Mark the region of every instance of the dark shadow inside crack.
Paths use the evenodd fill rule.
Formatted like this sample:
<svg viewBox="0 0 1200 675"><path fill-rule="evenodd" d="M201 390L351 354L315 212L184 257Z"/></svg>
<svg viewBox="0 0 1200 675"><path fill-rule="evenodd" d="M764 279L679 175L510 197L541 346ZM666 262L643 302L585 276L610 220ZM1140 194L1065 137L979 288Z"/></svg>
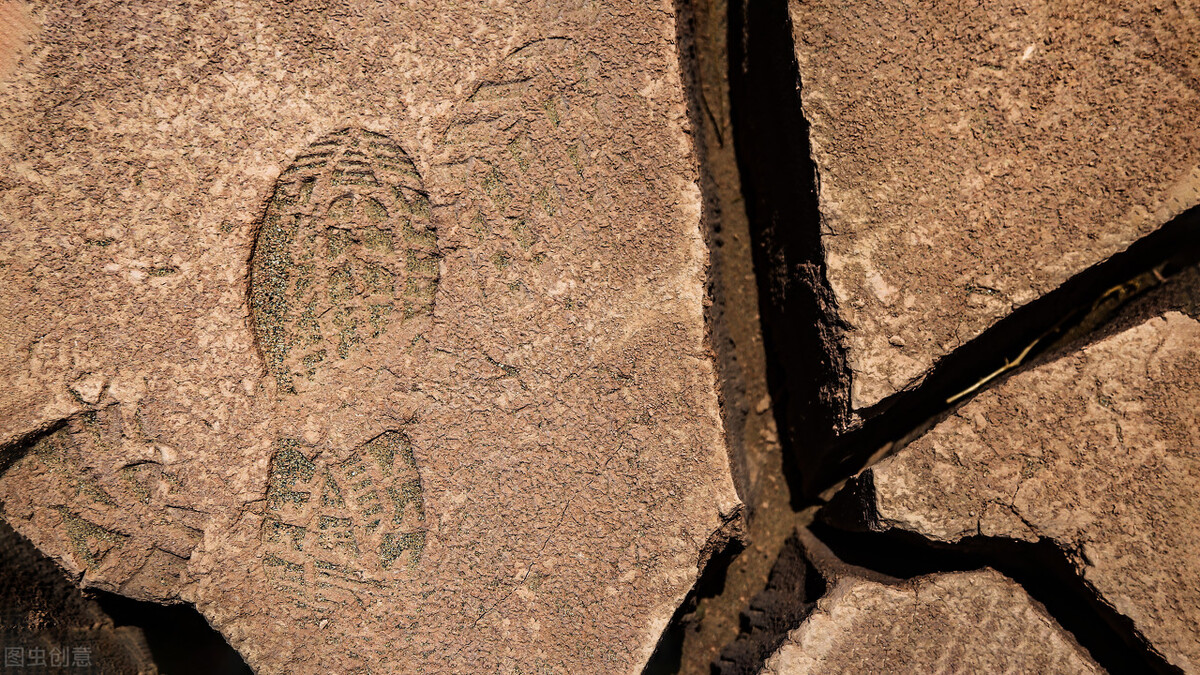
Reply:
<svg viewBox="0 0 1200 675"><path fill-rule="evenodd" d="M761 323L761 305L755 267L754 239L746 211L733 132L728 92L730 20L727 0L675 0L678 56L688 95L688 112L699 164L704 230L709 250L708 292L712 302L706 308L706 323L716 363L726 443L738 493L745 506L741 537L753 544L712 563L723 566L719 584L709 583L690 596L683 612L676 612L652 666L689 675L709 673L722 648L736 638L745 620L746 601L766 588L773 567L798 515L791 508L790 484L781 468L785 455L778 441L778 427L772 403Z"/></svg>
<svg viewBox="0 0 1200 675"><path fill-rule="evenodd" d="M1007 326L999 333L1011 346L1005 351L1000 340L985 345L992 354L975 345L976 365L956 375L943 374L910 395L914 398L888 411L888 426L865 427L847 437L859 443L858 465L845 465L843 473L828 474L813 487L828 490L888 453L876 453L881 446L896 452L966 400L1026 368L1065 355L1176 305L1175 287L1188 288L1187 275L1200 275L1200 209L1189 210L1126 251L1081 275L1035 304L1030 325ZM1131 620L1101 599L1086 582L1072 554L1050 540L1029 542L997 537L973 536L954 543L934 542L914 533L880 530L871 499L870 471L853 476L820 511L821 523L811 528L846 564L898 579L991 567L1017 582L1108 672L1181 672L1152 647ZM749 653L735 644L726 649L733 663L720 662L714 672L757 672L787 633L771 635L771 649ZM821 594L793 593L788 608L803 620ZM1194 303L1180 309L1191 314L1197 312ZM986 377L999 369L999 377Z"/></svg>
<svg viewBox="0 0 1200 675"><path fill-rule="evenodd" d="M898 393L863 412L864 424L832 441L827 452L818 454L816 463L807 463L801 472L803 494L810 500L901 447L973 396L1027 367L1041 356L1051 354L1065 346L1081 344L1100 336L1120 308L1178 273L1200 262L1200 206L1192 207L1121 252L1069 279L1055 290L1019 308L974 339L937 362L926 378L915 389Z"/></svg>
<svg viewBox="0 0 1200 675"><path fill-rule="evenodd" d="M724 548L714 553L705 566L703 571L695 584L684 600L677 608L662 635L654 651L643 670L643 675L665 675L679 672L682 662L685 633L693 628L697 619L695 612L699 598L717 596L725 586L726 573L731 563L744 548L742 542L735 538L730 538L726 543Z"/></svg>
<svg viewBox="0 0 1200 675"><path fill-rule="evenodd" d="M0 633L11 632L34 645L55 631L39 627L90 621L104 627L110 620L115 630L93 629L86 639L58 636L57 641L76 640L75 647L96 652L97 667L120 670L123 666L101 663L105 659L139 659L138 651L149 648L149 659L162 673L232 675L252 672L239 655L191 604L164 605L130 599L116 594L99 591L81 591L73 587L60 567L0 519L0 544L5 549L0 559L6 562L2 585L13 593L0 593L0 616L6 616L28 605L26 615L39 617L37 626L27 627L23 618L1 621ZM40 444L66 428L71 420L63 419L0 448L0 476ZM133 627L140 631L121 631L121 627Z"/></svg>
<svg viewBox="0 0 1200 675"><path fill-rule="evenodd" d="M849 376L833 294L827 282L817 190L818 174L810 152L809 129L802 106L800 73L793 48L792 26L786 0L732 0L728 7L729 83L734 142L750 228L769 385L795 508L801 506L799 485L815 485L814 468L836 463L832 441L848 422Z"/></svg>
<svg viewBox="0 0 1200 675"><path fill-rule="evenodd" d="M191 604L165 605L132 600L110 593L77 589L62 568L0 519L0 640L8 647L32 654L37 649L49 668L56 664L69 671L88 661L99 672L157 672L173 674L239 675L251 672L238 654Z"/></svg>
<svg viewBox="0 0 1200 675"><path fill-rule="evenodd" d="M1055 290L1021 308L939 362L920 384L861 412L863 422L855 428L848 402L850 376L841 339L843 328L826 276L817 190L819 173L812 159L787 0L731 0L726 9L730 132L716 141L723 147L732 138L749 233L763 342L767 358L766 380L784 456L782 474L790 488L791 511L798 512L887 452L894 452L967 399L1068 344L1097 338L1120 306L1200 258L1200 240L1194 208L1122 252L1070 279ZM1020 582L1101 664L1115 672L1172 672L1172 668L1140 639L1130 621L1096 599L1065 554L1052 543L970 540L956 546L935 546L917 537L911 542L883 542L875 552L867 542L845 554L863 568L902 577L991 566ZM744 603L740 636L723 650L712 670L723 673L756 672L790 629L796 627L824 591L812 584L770 597L777 569L811 570L807 562L787 561L794 552L790 541L781 551L770 551L775 563L767 589L747 601L745 591L733 592L738 552L728 552L718 559L675 614L645 672L679 672L686 636L705 620L703 599L724 593ZM702 138L705 124L718 128L720 107L704 97L693 59L712 45L690 43L689 31L679 27L680 63L689 80L690 117ZM723 202L712 205L711 186L702 185L714 276L720 274ZM708 317L714 343L721 347L728 338L722 306L715 306ZM740 394L725 355L719 353L725 406ZM675 0L680 26L690 19L695 6L710 12L712 3ZM734 435L744 422L723 408L727 429ZM745 500L746 463L734 464ZM714 159L700 151L702 177ZM742 554L748 556L759 542L751 538ZM736 462L745 462L739 448L730 448ZM725 299L714 291L714 304Z"/></svg>
<svg viewBox="0 0 1200 675"><path fill-rule="evenodd" d="M681 73L685 76L689 118L696 132L693 146L696 152L702 201L701 221L709 256L708 294L712 302L705 306L705 320L709 342L716 357L722 417L731 472L739 497L753 509L753 487L750 483L750 465L755 459L749 455L744 439L748 414L748 380L754 376L743 362L745 348L737 342L747 330L755 330L737 301L746 282L739 276L739 253L726 246L731 234L725 226L727 204L723 203L719 176L726 156L720 126L704 93L709 79L704 69L712 59L712 48L698 22L705 20L710 9L708 0L676 0L676 42Z"/></svg>
<svg viewBox="0 0 1200 675"><path fill-rule="evenodd" d="M252 671L242 658L191 604L164 605L130 599L113 593L94 592L95 599L117 626L134 626L141 630L155 662L161 672L173 675L250 675Z"/></svg>
<svg viewBox="0 0 1200 675"><path fill-rule="evenodd" d="M969 389L1034 342L1037 350L1026 354L1024 363L1046 349L1095 326L1088 323L1106 291L1126 284L1151 270L1167 275L1174 269L1164 261L1188 257L1183 225L1174 224L1021 310L960 353L949 356L919 388L899 394L865 413L866 425L850 430L849 373L841 340L842 327L826 277L815 167L801 97L802 83L793 48L792 27L786 0L733 0L717 11L725 11L731 136L716 141L723 147L731 137L748 228L758 306L766 363L767 386L783 452L782 476L790 487L791 511L798 512L823 492L870 463L878 449L890 442L894 450L956 405L946 400ZM756 672L793 627L797 626L824 590L773 592L778 569L807 570L807 563L790 562L792 542L770 553L775 565L766 589L747 600L745 588L726 582L726 573L737 570L737 552L721 556L676 612L645 672L678 672L709 656L680 658L683 648L712 647L696 637L705 617L705 599L727 594L743 603L739 636L722 650L712 669L722 673ZM690 92L689 114L702 140L706 125L717 126L712 101L703 101L703 76L695 73L708 48L686 23L722 4L677 0L680 59ZM702 184L714 277L721 274L723 202L712 199L712 184ZM718 348L728 337L722 295L717 287L708 321ZM739 395L725 354L719 353L725 407ZM738 448L731 448L744 500L745 460ZM740 422L723 409L729 433L737 434ZM702 177L714 160L701 149ZM1051 612L1080 610L1050 602ZM759 542L752 537L742 555L749 555ZM1119 655L1104 660L1119 665ZM977 562L988 554L977 550ZM877 569L869 559L862 566Z"/></svg>
<svg viewBox="0 0 1200 675"><path fill-rule="evenodd" d="M806 557L804 549L798 537L793 534L786 542L772 568L766 588L752 598L741 615L741 626L736 640L724 647L712 668L713 675L756 675L761 669L763 662L776 651L790 633L808 616L817 600L827 592L827 584Z"/></svg>

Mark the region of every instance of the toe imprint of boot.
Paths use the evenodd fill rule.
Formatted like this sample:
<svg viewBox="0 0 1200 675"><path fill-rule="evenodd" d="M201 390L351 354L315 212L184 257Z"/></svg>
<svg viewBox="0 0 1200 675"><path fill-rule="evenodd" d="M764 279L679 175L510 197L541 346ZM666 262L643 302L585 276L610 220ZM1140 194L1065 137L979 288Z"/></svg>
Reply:
<svg viewBox="0 0 1200 675"><path fill-rule="evenodd" d="M383 135L358 129L343 129L316 140L281 174L258 228L251 265L250 308L255 336L267 368L283 393L295 393L298 385L317 376L328 364L349 358L364 343L400 325L415 324L432 315L439 275L437 241L426 193L414 163L397 143Z"/></svg>

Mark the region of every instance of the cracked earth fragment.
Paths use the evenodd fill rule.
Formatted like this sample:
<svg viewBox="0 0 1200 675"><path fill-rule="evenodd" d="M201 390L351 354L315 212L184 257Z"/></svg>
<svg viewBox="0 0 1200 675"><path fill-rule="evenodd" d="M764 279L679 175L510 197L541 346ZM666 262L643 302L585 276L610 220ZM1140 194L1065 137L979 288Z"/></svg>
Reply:
<svg viewBox="0 0 1200 675"><path fill-rule="evenodd" d="M850 406L860 413L892 395L919 385L935 363L1013 312L1145 236L1200 200L1200 133L1193 121L1200 112L1200 64L1189 54L1200 30L1200 17L1181 4L1164 10L1153 3L1073 3L988 1L952 11L954 30L948 30L946 11L877 1L857 5L791 0L790 6L803 98L817 168L828 280L835 296L852 377Z"/></svg>
<svg viewBox="0 0 1200 675"><path fill-rule="evenodd" d="M850 672L1001 672L1098 673L1103 672L1078 645L1018 584L991 569L970 572L935 574L893 584L851 577L843 578L818 604L812 615L787 637L783 645L767 660L761 672L765 675L801 675Z"/></svg>
<svg viewBox="0 0 1200 675"><path fill-rule="evenodd" d="M670 10L590 2L447 5L421 12L363 0L346 2L338 30L306 3L255 5L223 1L201 4L39 4L39 31L30 38L40 66L14 71L0 91L0 300L0 371L10 385L0 395L4 441L24 452L2 476L6 517L94 586L192 602L256 670L267 673L572 669L619 673L639 670L740 506L728 470L705 318L706 262L700 194ZM175 581L135 583L163 555L177 558ZM88 414L102 419L102 441L89 440Z"/></svg>
<svg viewBox="0 0 1200 675"><path fill-rule="evenodd" d="M1192 268L1125 312L1114 325L1082 344L1054 356L984 392L895 455L869 470L874 488L867 497L878 516L874 527L906 529L943 542L978 534L1029 540L1049 538L1062 547L1100 597L1130 619L1149 643L1171 663L1189 672L1200 668L1200 654L1195 637L1200 620L1200 564L1192 553L1195 534L1194 514L1200 505L1196 476L1200 476L1200 418L1200 365L1195 346L1200 343L1200 272Z"/></svg>

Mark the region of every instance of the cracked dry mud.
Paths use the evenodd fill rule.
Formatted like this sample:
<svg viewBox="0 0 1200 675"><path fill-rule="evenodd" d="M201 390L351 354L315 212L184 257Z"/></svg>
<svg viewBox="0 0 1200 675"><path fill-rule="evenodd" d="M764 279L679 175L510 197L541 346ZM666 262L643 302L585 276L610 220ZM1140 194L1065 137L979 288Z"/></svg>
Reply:
<svg viewBox="0 0 1200 675"><path fill-rule="evenodd" d="M1195 453L1200 444L1200 269L1193 268L1129 311L1088 344L1051 357L975 398L896 455L871 468L860 480L873 529L905 529L939 541L953 542L972 535L1030 540L1049 539L1064 549L1090 587L1108 604L1130 619L1146 641L1172 664L1190 673L1200 669L1200 563L1194 553L1200 462Z"/></svg>
<svg viewBox="0 0 1200 675"><path fill-rule="evenodd" d="M736 528L741 507L730 476L704 316L707 254L672 6L590 2L415 6L351 0L341 3L6 2L32 18L20 49L0 44L19 59L0 85L0 301L3 305L0 412L3 518L61 564L80 585L151 600L192 602L258 672L638 671L708 558Z"/></svg>
<svg viewBox="0 0 1200 675"><path fill-rule="evenodd" d="M1073 276L1123 250L1196 202L1200 191L1200 63L1193 48L1200 35L1200 14L1187 3L1117 2L985 2L952 10L877 1L855 3L791 0L790 5L803 100L817 170L827 279L835 297L850 372L850 407L859 414L891 396L918 386L934 364L1010 313L1049 292Z"/></svg>
<svg viewBox="0 0 1200 675"><path fill-rule="evenodd" d="M887 583L852 577L841 579L818 604L809 617L788 635L782 646L763 664L762 675L798 675L867 672L974 672L1093 673L1105 672L1015 582L992 570L929 575L905 582Z"/></svg>
<svg viewBox="0 0 1200 675"><path fill-rule="evenodd" d="M956 9L816 0L513 3L239 2L0 0L0 410L0 517L0 553L36 544L79 587L197 608L257 672L658 672L662 669L693 673L1200 671L1200 571L1196 559L1200 267L1181 272L1158 235L1170 228L1180 249L1197 249L1200 190L1200 15L1183 3L986 2ZM139 639L62 585L46 561L24 564L64 609L55 637L89 628L122 670L154 671ZM1000 368L978 346L1018 353L995 328L1026 308L1063 310L1051 352ZM1036 548L1064 558L1062 576L1015 573L1011 552ZM0 589L27 627L46 607L29 605L10 574ZM931 374L950 359L970 386L949 397ZM1071 283L1082 305L1061 308L1046 299ZM885 542L920 542L906 561ZM1109 321L1115 301L1142 294Z"/></svg>
<svg viewBox="0 0 1200 675"><path fill-rule="evenodd" d="M745 45L732 79L741 83L742 137L754 152L740 157L752 218L758 213L760 290L780 307L764 317L769 359L801 402L780 409L786 444L800 465L792 480L808 495L835 495L816 515L831 543L873 568L1023 567L1012 557L1037 551L1008 589L1045 619L1065 651L1051 657L1016 639L1035 630L1019 623L981 633L967 598L999 593L998 586L968 591L960 582L979 572L936 572L898 582L856 580L793 592L792 605L770 609L773 582L747 606L747 625L720 672L959 672L965 669L1069 672L1194 670L1200 626L1192 610L1198 575L1190 551L1197 501L1191 459L1197 436L1194 268L1163 285L1165 275L1195 262L1198 152L1195 39L1200 23L1194 9L1180 3L980 3L964 9L792 0L733 7ZM900 621L923 585L952 588L922 620ZM1113 307L1160 284L1149 296L1110 322ZM792 616L813 613L788 632L761 629ZM863 466L899 451L839 490L839 481ZM886 560L899 540L911 543L908 561ZM790 322L789 311L821 321L811 328ZM879 531L855 541L836 527ZM765 662L754 654L774 642L779 651ZM819 227L819 242L788 232ZM810 208L803 194L809 180L817 190ZM805 134L803 144L791 138L784 124ZM1021 659L1066 658L1052 666ZM787 37L773 28L790 20Z"/></svg>

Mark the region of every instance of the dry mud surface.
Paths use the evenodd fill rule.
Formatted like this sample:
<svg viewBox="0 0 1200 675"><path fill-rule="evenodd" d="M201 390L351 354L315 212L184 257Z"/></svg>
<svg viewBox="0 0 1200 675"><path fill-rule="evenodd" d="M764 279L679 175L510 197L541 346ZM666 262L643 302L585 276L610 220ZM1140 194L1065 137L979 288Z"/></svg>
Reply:
<svg viewBox="0 0 1200 675"><path fill-rule="evenodd" d="M770 256L759 274L792 279L772 301L789 304L772 318L813 314L804 293L820 298L823 288L788 256L815 252L837 308L807 332L784 326L791 339L767 357L798 370L791 389L818 401L847 392L853 416L826 415L839 440L822 443L823 427L797 405L783 424L806 494L836 494L841 479L903 447L855 480L818 517L830 542L873 570L938 572L914 581L836 585L768 667L785 672L894 672L909 655L923 660L917 670L952 670L975 658L986 659L969 669L1057 671L1197 669L1197 568L1191 554L1197 499L1193 449L1198 443L1196 269L1164 279L1195 260L1200 138L1195 125L1200 65L1194 54L1200 15L1179 3L984 3L951 10L871 2L852 5L790 0L789 38L772 35L763 12L746 32L761 51L743 64L745 81L779 85L774 94L746 95L742 105L800 99L788 120L811 141L811 164L772 150L770 131L747 132L764 165L781 170L781 181L760 170L750 179L750 203L769 218L755 224ZM975 591L955 586L941 604L959 607L942 617L910 618L902 588L918 587L980 563L1002 567L1062 621L1053 628L1083 661L1049 666L1005 662L1035 648L1014 646L1027 629L1012 627L973 633L981 623L963 602ZM829 377L806 390L803 375L825 363L801 342L817 334L830 361L845 357L849 378ZM784 139L776 115L742 111L747 126L766 125ZM779 234L808 224L821 231L819 245ZM808 169L814 173L818 202L810 209L803 200ZM1157 288L1110 322L1115 307L1150 288ZM792 600L795 608L816 599L808 588ZM790 69L770 60L797 56ZM1006 583L1030 604L1020 584Z"/></svg>
<svg viewBox="0 0 1200 675"><path fill-rule="evenodd" d="M1109 605L1131 620L1144 639L1170 663L1190 673L1200 669L1200 564L1195 555L1196 515L1200 510L1200 460L1195 453L1200 444L1200 270L1192 269L1125 314L1090 343L1056 356L981 394L899 453L870 469L868 504L875 514L874 527L906 529L943 542L976 535L1026 540L1050 539L1066 551L1089 586Z"/></svg>
<svg viewBox="0 0 1200 675"><path fill-rule="evenodd" d="M0 371L6 386L0 397L0 495L4 518L86 585L151 600L193 602L259 672L521 671L626 672L639 670L708 556L741 513L729 471L704 315L707 258L696 169L670 3L385 4L354 0L342 3L49 2L32 5L28 50L0 83Z"/></svg>
<svg viewBox="0 0 1200 675"><path fill-rule="evenodd" d="M1200 397L1200 270L1160 284L1163 264L1107 291L1154 290L1111 321L1081 304L1053 334L1076 342L990 376L966 344L1029 305L1147 237L1200 199L1200 15L1178 4L989 2L959 9L779 0L775 5L569 2L456 3L32 2L0 0L0 382L0 516L83 586L152 602L192 602L258 672L641 672L675 616L684 672L771 673L1001 671L1099 673L1113 651L1134 645L1130 660L1200 671L1200 570L1195 559ZM1001 564L1003 545L1066 555L1058 581L1082 579L1080 597L1055 596ZM892 455L856 478L825 512L801 499L831 487L815 469L850 466L877 436ZM874 551L876 568L841 564L857 536L928 546L918 574ZM919 385L951 354L978 384L950 400ZM135 661L141 642L113 631L96 609L48 581L59 601L77 608ZM790 164L732 147L734 137L799 152ZM883 410L924 412L838 436ZM11 574L0 580L6 608L26 602Z"/></svg>
<svg viewBox="0 0 1200 675"><path fill-rule="evenodd" d="M991 569L977 571L932 575L893 585L850 577L844 578L818 604L814 611L764 664L762 675L798 675L836 673L885 673L908 672L937 673L976 672L1104 673L1057 623L1014 582Z"/></svg>
<svg viewBox="0 0 1200 675"><path fill-rule="evenodd" d="M853 4L792 0L790 4L803 99L817 172L827 275L845 331L852 408L859 411L920 383L933 365L999 320L1125 248L1198 200L1200 155L1200 61L1194 48L1200 37L1200 15L1187 3L991 1L953 9L876 1Z"/></svg>

